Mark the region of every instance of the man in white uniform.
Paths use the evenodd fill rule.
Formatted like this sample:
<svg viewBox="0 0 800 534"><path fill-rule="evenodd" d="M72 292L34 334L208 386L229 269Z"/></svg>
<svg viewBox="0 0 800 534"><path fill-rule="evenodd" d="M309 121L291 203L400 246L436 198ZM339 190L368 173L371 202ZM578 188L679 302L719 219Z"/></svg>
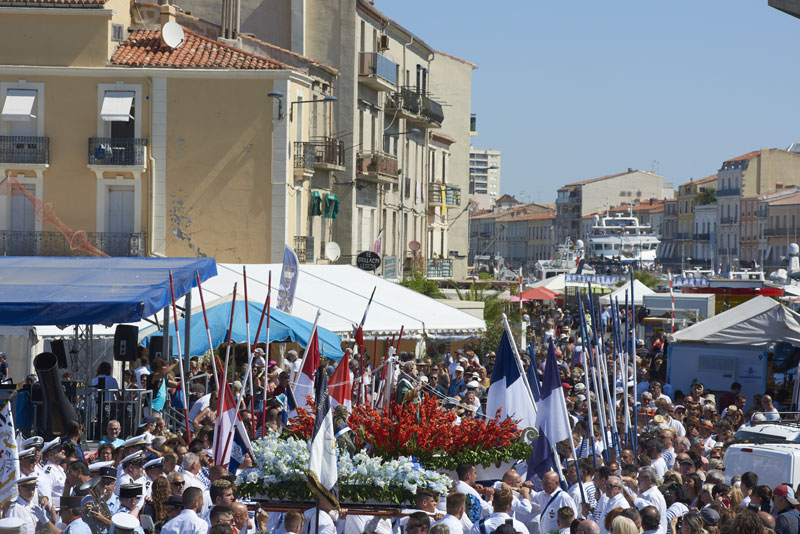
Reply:
<svg viewBox="0 0 800 534"><path fill-rule="evenodd" d="M19 496L10 506L8 511L5 517L16 518L22 520L21 534L34 534L38 526L45 526L48 522L45 510L35 501L36 485L37 477L33 476L27 476L16 481Z"/></svg>
<svg viewBox="0 0 800 534"><path fill-rule="evenodd" d="M133 484L140 485L142 489L141 497L143 501L146 494L145 487L146 478L143 469L143 461L144 455L141 450L124 458L121 463L123 469L123 473L119 478L119 482L120 492L122 486Z"/></svg>
<svg viewBox="0 0 800 534"><path fill-rule="evenodd" d="M66 473L60 464L64 461L65 457L59 438L55 439L45 444L42 450L43 458L45 462L43 470L37 481L37 486L40 496L47 497L55 508L58 508L60 504L60 499L63 494L66 477Z"/></svg>
<svg viewBox="0 0 800 534"><path fill-rule="evenodd" d="M476 498L480 504L481 508L481 517L487 517L494 512L493 506L482 497L474 487L477 479L477 471L474 464L460 464L457 468L457 473L459 480L456 486L456 491ZM494 490L491 488L486 488L484 495L488 495L490 500Z"/></svg>
<svg viewBox="0 0 800 534"><path fill-rule="evenodd" d="M465 498L464 494L455 492L447 496L446 505L447 515L443 518L433 524L445 524L449 529L451 534L469 534L464 531L462 519L465 509Z"/></svg>
<svg viewBox="0 0 800 534"><path fill-rule="evenodd" d="M184 508L182 512L176 517L165 523L161 531L162 534L207 534L209 528L208 523L201 518L198 514L201 510L203 506L203 496L201 488L191 487L187 487L184 492L182 497Z"/></svg>
<svg viewBox="0 0 800 534"><path fill-rule="evenodd" d="M493 498L493 502L494 512L487 517L482 519L472 526L471 534L490 534L496 530L500 525L510 522L517 534L528 534L528 528L521 522L512 518L509 514L513 499L512 491L508 489L502 489L495 492Z"/></svg>
<svg viewBox="0 0 800 534"><path fill-rule="evenodd" d="M666 534L668 526L666 518L667 514L667 510L666 501L657 486L658 475L653 467L646 466L639 469L638 474L638 484L639 494L634 503L637 508L641 511L645 506L654 506L659 513L660 523L657 534Z"/></svg>
<svg viewBox="0 0 800 534"><path fill-rule="evenodd" d="M625 499L623 484L620 478L615 476L610 476L605 483L604 489L607 500L604 505L601 514L599 525L601 534L609 534L609 530L605 528L605 520L609 512L616 508L626 509L630 507L626 498Z"/></svg>
<svg viewBox="0 0 800 534"><path fill-rule="evenodd" d="M578 514L577 505L569 494L560 488L558 474L554 471L546 472L542 479L542 485L543 491L534 493L532 497L534 511L539 510L539 532L545 534L559 530L557 519L558 510L564 506L572 508L576 517Z"/></svg>

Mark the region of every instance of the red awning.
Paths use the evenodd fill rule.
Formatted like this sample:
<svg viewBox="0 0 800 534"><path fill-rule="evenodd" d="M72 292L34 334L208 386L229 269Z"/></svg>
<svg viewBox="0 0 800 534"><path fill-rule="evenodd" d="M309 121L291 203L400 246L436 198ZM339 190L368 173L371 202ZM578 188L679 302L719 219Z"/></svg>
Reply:
<svg viewBox="0 0 800 534"><path fill-rule="evenodd" d="M521 295L522 298L527 300L552 301L556 300L557 294L550 290L543 287L537 287L524 291Z"/></svg>

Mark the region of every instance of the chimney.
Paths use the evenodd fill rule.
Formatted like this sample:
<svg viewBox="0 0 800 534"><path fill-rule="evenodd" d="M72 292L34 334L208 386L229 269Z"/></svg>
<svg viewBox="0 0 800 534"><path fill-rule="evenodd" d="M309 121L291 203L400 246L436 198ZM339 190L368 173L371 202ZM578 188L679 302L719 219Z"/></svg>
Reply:
<svg viewBox="0 0 800 534"><path fill-rule="evenodd" d="M784 189L784 184L781 182L776 182L775 187L776 191Z"/></svg>
<svg viewBox="0 0 800 534"><path fill-rule="evenodd" d="M160 6L160 25L163 27L167 22L176 22L176 8L172 5L168 4L164 4Z"/></svg>
<svg viewBox="0 0 800 534"><path fill-rule="evenodd" d="M627 171L628 173L633 172L633 169L629 167Z"/></svg>

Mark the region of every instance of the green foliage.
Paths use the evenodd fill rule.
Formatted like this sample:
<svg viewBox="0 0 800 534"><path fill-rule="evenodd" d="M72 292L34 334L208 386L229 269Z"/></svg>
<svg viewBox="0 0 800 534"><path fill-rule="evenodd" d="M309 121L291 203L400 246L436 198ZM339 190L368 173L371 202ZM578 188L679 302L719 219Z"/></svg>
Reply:
<svg viewBox="0 0 800 534"><path fill-rule="evenodd" d="M439 290L435 281L427 279L422 272L418 270L413 270L411 275L406 277L401 281L401 285L432 298L445 298Z"/></svg>
<svg viewBox="0 0 800 534"><path fill-rule="evenodd" d="M480 272L479 275L479 279L484 280L492 280L495 278L494 277L491 273L485 272Z"/></svg>
<svg viewBox="0 0 800 534"><path fill-rule="evenodd" d="M530 457L531 451L531 445L522 441L518 441L506 447L490 449L482 449L472 448L459 450L456 454L435 456L424 461L424 466L426 469L455 471L459 464L469 463L482 465L484 468L498 463L509 462L515 460L526 460Z"/></svg>
<svg viewBox="0 0 800 534"><path fill-rule="evenodd" d="M705 205L716 204L716 189L712 188L708 188L703 191L696 194L695 199L695 205Z"/></svg>
<svg viewBox="0 0 800 534"><path fill-rule="evenodd" d="M651 289L655 289L661 281L660 279L648 271L634 271L634 278ZM621 287L625 285L630 280L622 280L616 284L616 287Z"/></svg>

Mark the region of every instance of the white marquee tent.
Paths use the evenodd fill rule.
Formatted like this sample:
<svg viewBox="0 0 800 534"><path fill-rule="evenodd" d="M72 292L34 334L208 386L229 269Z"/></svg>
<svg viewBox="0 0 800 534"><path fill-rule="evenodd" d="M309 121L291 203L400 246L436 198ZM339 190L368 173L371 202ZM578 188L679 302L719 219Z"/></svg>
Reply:
<svg viewBox="0 0 800 534"><path fill-rule="evenodd" d="M618 300L622 306L625 302L626 291L628 294L628 298L630 301L630 290L631 282L629 281L622 286L611 293L600 297L599 300L602 305L607 305ZM657 293L638 280L634 279L634 304L640 307L643 303L643 296Z"/></svg>

